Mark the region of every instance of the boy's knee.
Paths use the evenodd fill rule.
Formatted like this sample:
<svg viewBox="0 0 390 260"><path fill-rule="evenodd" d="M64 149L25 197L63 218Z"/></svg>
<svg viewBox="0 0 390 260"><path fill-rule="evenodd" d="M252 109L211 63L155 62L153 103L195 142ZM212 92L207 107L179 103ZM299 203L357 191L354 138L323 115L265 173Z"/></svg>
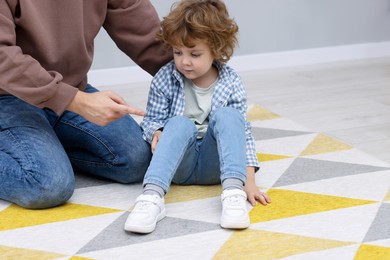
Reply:
<svg viewBox="0 0 390 260"><path fill-rule="evenodd" d="M176 133L180 132L182 133L187 132L192 133L192 134L197 132L197 130L194 122L188 118L184 116L175 116L170 119L169 119L164 128L164 130L170 130L175 132Z"/></svg>
<svg viewBox="0 0 390 260"><path fill-rule="evenodd" d="M214 114L214 117L226 118L227 117L242 117L242 116L238 110L234 108L230 107L221 107L216 110Z"/></svg>
<svg viewBox="0 0 390 260"><path fill-rule="evenodd" d="M218 123L228 124L239 125L243 125L245 120L244 119L244 118L238 110L234 108L228 107L221 107L223 108L218 108L214 113L210 121L210 124Z"/></svg>
<svg viewBox="0 0 390 260"><path fill-rule="evenodd" d="M194 123L188 118L184 116L175 116L173 117L168 120L166 125L188 125L188 126Z"/></svg>

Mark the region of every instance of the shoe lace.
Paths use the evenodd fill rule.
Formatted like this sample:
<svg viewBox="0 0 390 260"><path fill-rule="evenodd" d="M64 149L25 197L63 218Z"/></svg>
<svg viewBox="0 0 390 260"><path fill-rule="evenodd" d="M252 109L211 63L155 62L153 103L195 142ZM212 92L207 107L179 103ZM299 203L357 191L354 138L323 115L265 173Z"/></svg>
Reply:
<svg viewBox="0 0 390 260"><path fill-rule="evenodd" d="M147 201L139 201L137 204L135 209L140 211L144 211L148 209L152 204L151 202Z"/></svg>
<svg viewBox="0 0 390 260"><path fill-rule="evenodd" d="M227 205L230 207L240 207L240 203L241 201L239 196L230 196L226 198Z"/></svg>

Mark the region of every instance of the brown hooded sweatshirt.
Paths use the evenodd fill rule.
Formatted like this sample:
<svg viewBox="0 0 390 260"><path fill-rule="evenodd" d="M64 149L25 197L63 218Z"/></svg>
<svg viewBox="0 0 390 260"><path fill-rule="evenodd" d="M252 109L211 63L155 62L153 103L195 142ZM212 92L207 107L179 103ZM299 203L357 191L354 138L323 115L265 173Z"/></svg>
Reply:
<svg viewBox="0 0 390 260"><path fill-rule="evenodd" d="M102 25L120 49L142 68L153 76L163 64L167 63L172 56L155 38L155 34L160 28L160 23L157 13L149 0L0 0L0 95L13 95L31 104L41 108L50 108L60 116L74 97L78 89L83 90L87 83L87 73L92 63L94 47L94 40Z"/></svg>

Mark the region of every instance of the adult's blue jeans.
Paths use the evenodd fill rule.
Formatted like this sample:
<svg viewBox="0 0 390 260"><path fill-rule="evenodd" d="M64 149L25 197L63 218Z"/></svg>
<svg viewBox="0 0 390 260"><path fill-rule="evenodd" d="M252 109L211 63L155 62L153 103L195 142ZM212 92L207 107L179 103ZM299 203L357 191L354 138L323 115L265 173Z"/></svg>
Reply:
<svg viewBox="0 0 390 260"><path fill-rule="evenodd" d="M59 117L51 110L38 108L12 96L0 96L0 199L15 203L23 207L36 209L56 206L65 202L72 196L74 189L74 169L123 183L141 182L149 164L151 156L150 147L142 138L141 128L130 116L126 116L104 127L93 124L82 117L70 111L66 111ZM85 92L96 92L96 89L88 85Z"/></svg>
<svg viewBox="0 0 390 260"><path fill-rule="evenodd" d="M222 182L227 178L236 178L246 182L246 151L245 122L243 116L235 109L227 107L218 109L210 120L207 132L203 139L197 139L197 130L194 123L189 119L183 116L176 116L168 120L164 128L160 139L157 145L149 167L145 176L143 185L150 184L154 184L160 186L166 193L169 189L171 182L182 185L200 185L217 184Z"/></svg>

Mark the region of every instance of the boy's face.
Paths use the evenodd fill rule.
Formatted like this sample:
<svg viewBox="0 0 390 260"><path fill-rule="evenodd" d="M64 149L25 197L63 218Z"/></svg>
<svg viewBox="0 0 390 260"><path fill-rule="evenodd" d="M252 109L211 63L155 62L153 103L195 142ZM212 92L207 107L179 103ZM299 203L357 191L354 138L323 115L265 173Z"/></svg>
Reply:
<svg viewBox="0 0 390 260"><path fill-rule="evenodd" d="M197 40L199 41L194 41L195 46L190 48L183 46L174 46L173 51L174 61L177 68L186 78L190 79L195 82L203 77L207 77L210 72L212 68L212 64L214 60L210 47L203 41Z"/></svg>

